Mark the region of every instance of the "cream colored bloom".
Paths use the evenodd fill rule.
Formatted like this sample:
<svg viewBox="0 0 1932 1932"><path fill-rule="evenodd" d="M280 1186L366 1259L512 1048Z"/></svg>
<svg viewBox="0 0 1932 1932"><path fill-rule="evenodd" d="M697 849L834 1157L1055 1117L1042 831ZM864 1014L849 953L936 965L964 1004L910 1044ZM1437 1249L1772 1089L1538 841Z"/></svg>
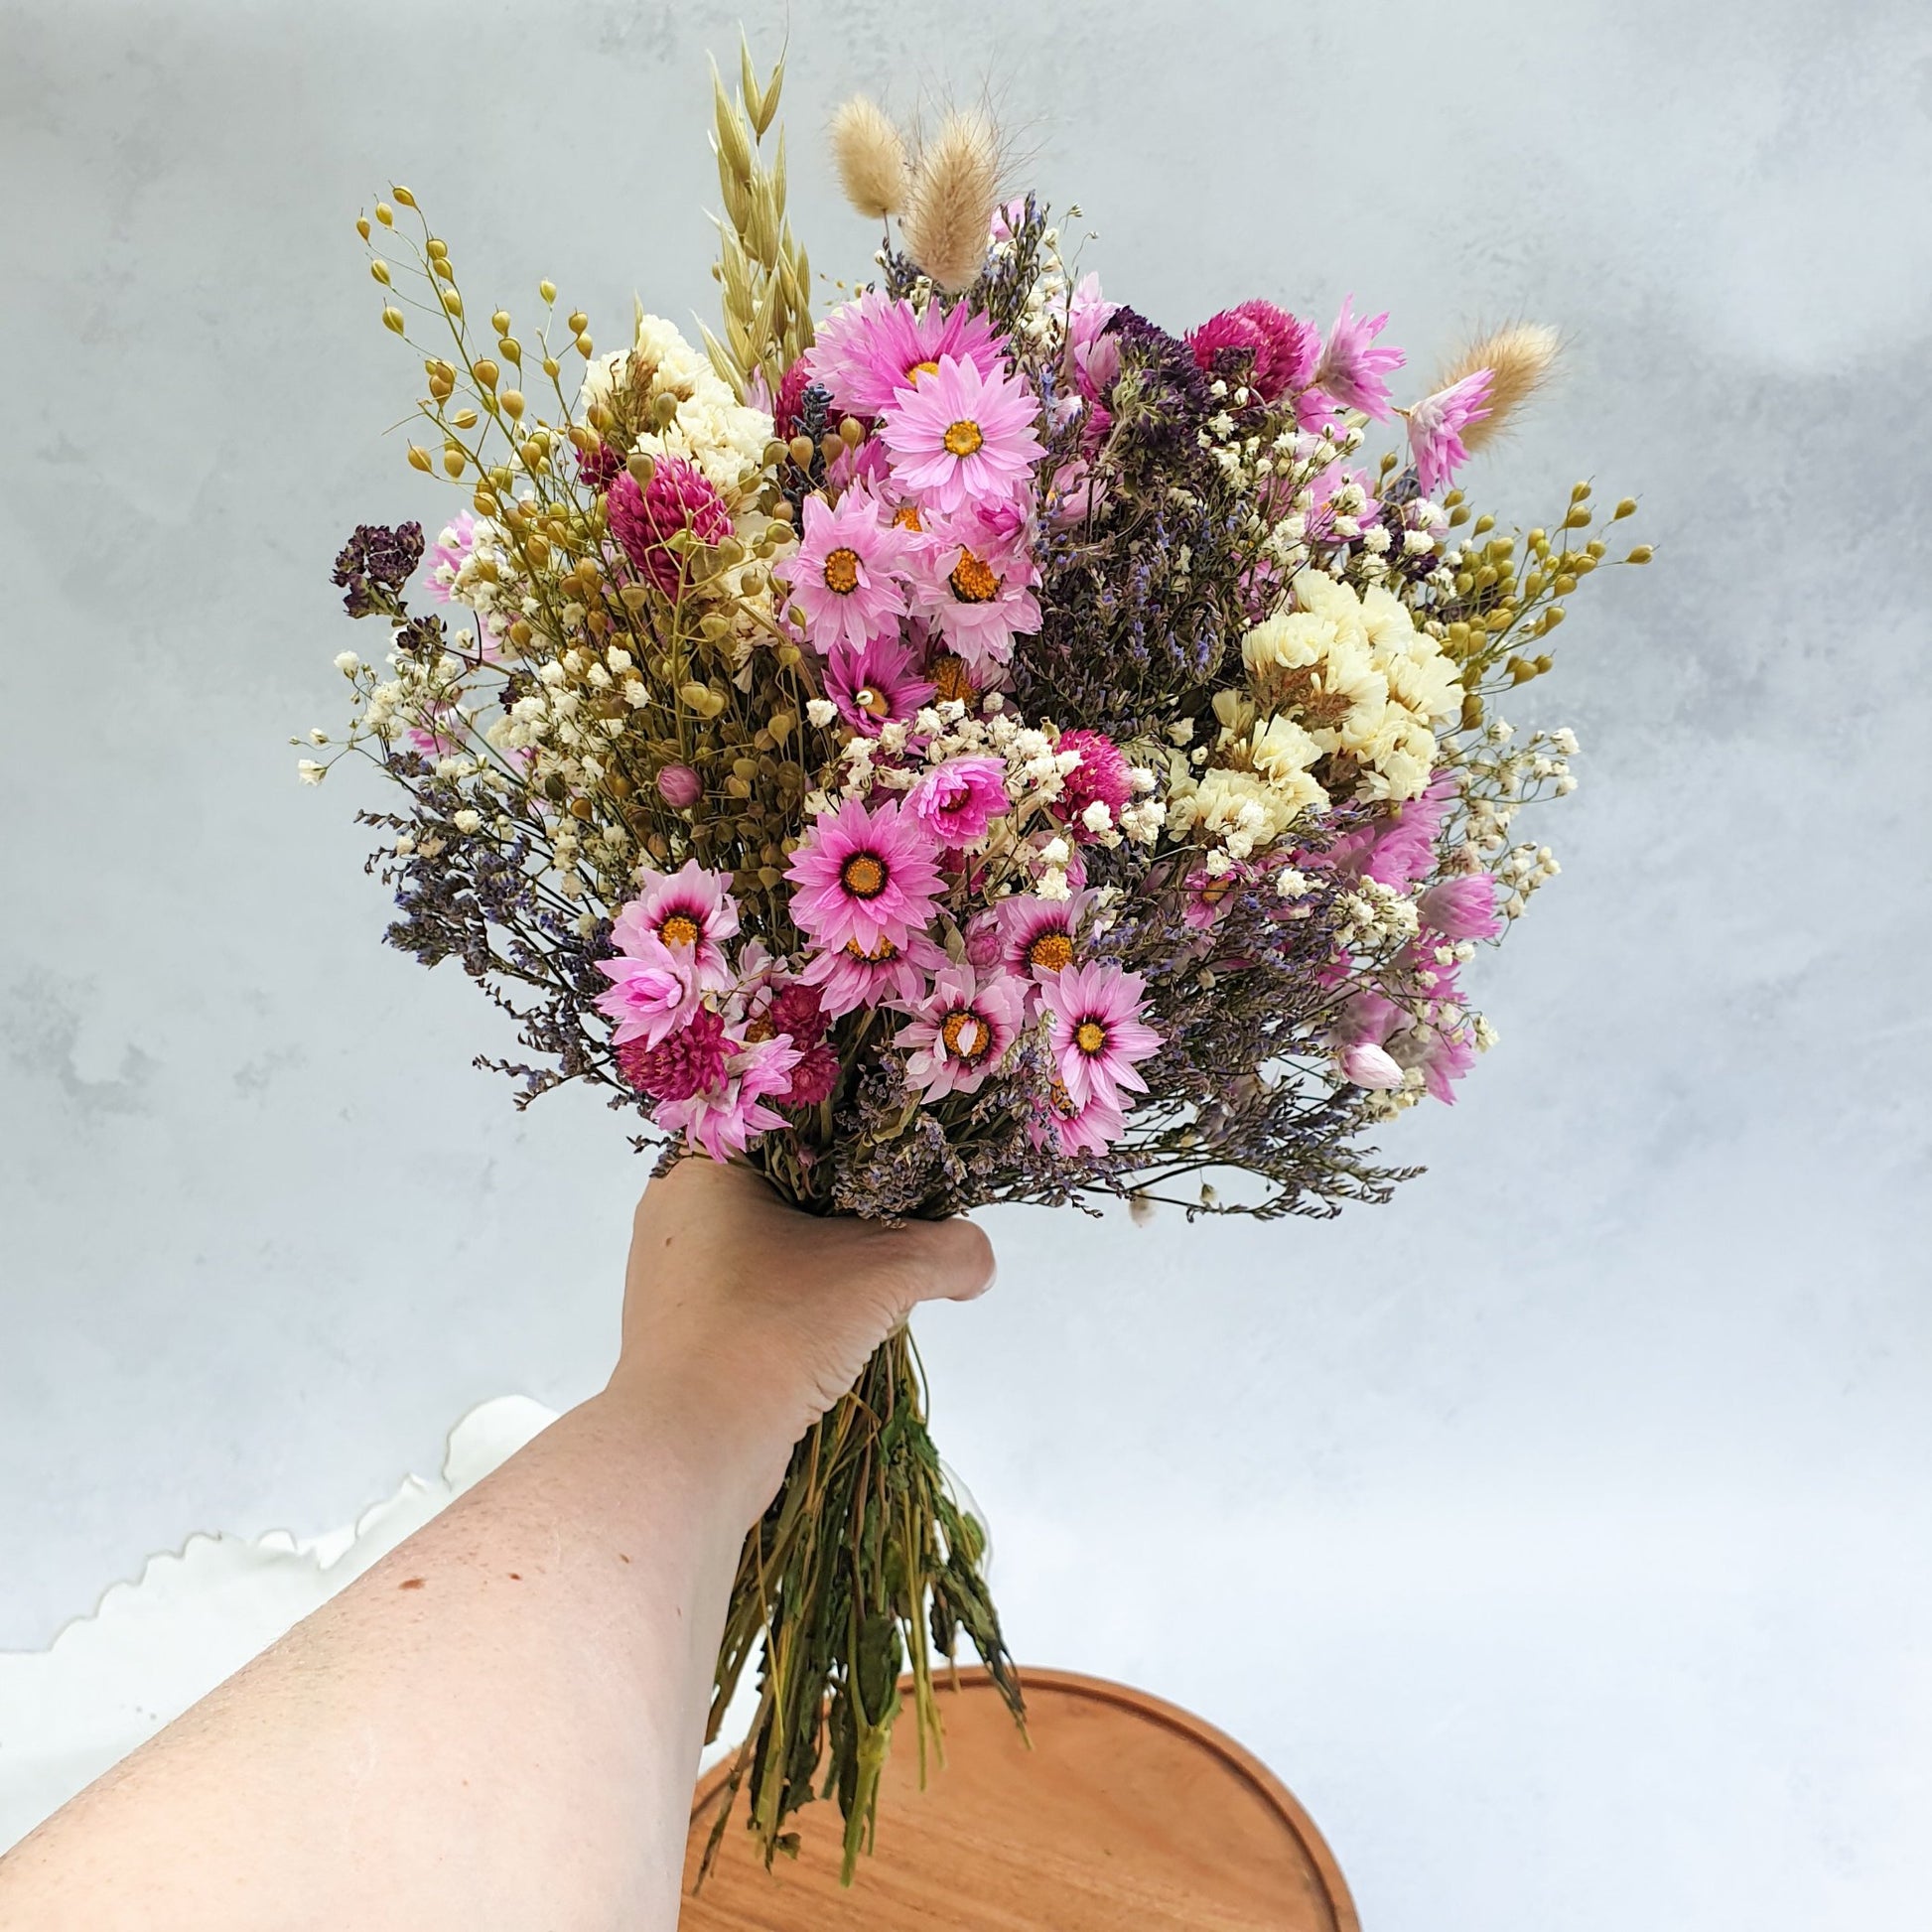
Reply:
<svg viewBox="0 0 1932 1932"><path fill-rule="evenodd" d="M1319 760L1323 750L1305 729L1288 717L1279 715L1255 727L1249 746L1250 759L1254 768L1271 781L1290 785Z"/></svg>

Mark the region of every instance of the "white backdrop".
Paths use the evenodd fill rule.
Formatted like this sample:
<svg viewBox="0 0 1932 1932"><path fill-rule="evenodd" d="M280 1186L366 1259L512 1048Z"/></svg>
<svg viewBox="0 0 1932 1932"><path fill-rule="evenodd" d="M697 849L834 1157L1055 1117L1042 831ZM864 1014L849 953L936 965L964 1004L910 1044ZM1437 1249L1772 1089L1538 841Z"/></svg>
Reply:
<svg viewBox="0 0 1932 1932"><path fill-rule="evenodd" d="M1928 1134L1926 560L1932 21L1915 2L1317 8L801 0L792 10L793 200L819 270L862 273L870 236L831 193L816 131L844 91L993 84L1054 202L1081 202L1106 289L1174 328L1252 294L1323 316L1352 289L1425 365L1473 322L1526 313L1570 334L1566 384L1472 486L1526 523L1547 519L1577 475L1641 493L1658 564L1592 585L1517 720L1578 728L1585 787L1542 820L1567 869L1481 982L1503 1038L1452 1111L1406 1119L1383 1145L1432 1169L1388 1209L1301 1227L996 1214L1004 1284L991 1302L923 1321L941 1443L994 1520L1000 1600L1023 1659L1126 1678L1201 1711L1269 1758L1328 1832L1374 1932L1917 1931L1932 1878ZM710 315L705 49L732 50L736 16L716 4L39 4L0 20L1 301L11 351L0 779L0 1646L31 1647L191 1530L321 1532L439 1460L444 1433L474 1401L514 1390L562 1407L607 1370L635 1159L597 1102L565 1094L521 1118L468 1057L498 1039L467 984L384 951L346 784L298 790L287 735L338 720L332 552L352 523L445 512L381 434L414 394L409 357L381 331L350 220L394 178L414 187L478 299L527 311L546 272L613 337L635 290L667 316Z"/></svg>

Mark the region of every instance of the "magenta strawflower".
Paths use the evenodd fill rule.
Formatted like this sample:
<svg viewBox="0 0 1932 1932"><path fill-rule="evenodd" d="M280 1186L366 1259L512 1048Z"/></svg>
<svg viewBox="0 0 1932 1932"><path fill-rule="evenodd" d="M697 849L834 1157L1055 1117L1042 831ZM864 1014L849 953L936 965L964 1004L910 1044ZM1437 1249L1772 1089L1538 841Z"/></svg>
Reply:
<svg viewBox="0 0 1932 1932"><path fill-rule="evenodd" d="M1110 962L1101 961L1035 974L1041 1005L1050 1022L1049 1044L1067 1093L1077 1108L1097 1092L1119 1105L1121 1090L1146 1091L1146 1083L1135 1068L1162 1045L1162 1036L1140 1019L1145 979Z"/></svg>
<svg viewBox="0 0 1932 1932"><path fill-rule="evenodd" d="M926 996L903 1007L912 1019L893 1036L897 1045L910 1048L904 1067L908 1083L931 1099L950 1092L973 1093L1002 1063L1026 1018L1026 987L1000 968L978 972L972 965L948 963L937 971Z"/></svg>
<svg viewBox="0 0 1932 1932"><path fill-rule="evenodd" d="M651 961L666 952L696 987L723 991L735 983L720 942L739 933L739 910L729 889L727 875L705 871L694 858L672 876L646 868L639 872L640 895L623 907L613 922L613 941L621 954Z"/></svg>
<svg viewBox="0 0 1932 1932"><path fill-rule="evenodd" d="M1078 762L1063 776L1061 794L1054 807L1056 814L1067 821L1076 838L1092 837L1092 828L1085 823L1085 814L1095 802L1105 804L1112 819L1134 795L1129 766L1119 748L1103 735L1084 728L1062 732L1054 749L1059 756L1077 755Z"/></svg>
<svg viewBox="0 0 1932 1932"><path fill-rule="evenodd" d="M1430 887L1416 902L1420 924L1450 942L1494 938L1501 929L1501 920L1495 908L1496 881L1486 873L1449 877Z"/></svg>
<svg viewBox="0 0 1932 1932"><path fill-rule="evenodd" d="M881 413L878 434L886 446L896 479L903 489L943 514L972 502L997 503L1032 485L1032 468L1045 453L1035 430L1039 401L1023 378L985 371L945 353L933 373L922 375L915 387L898 391Z"/></svg>
<svg viewBox="0 0 1932 1932"><path fill-rule="evenodd" d="M911 598L918 613L969 669L979 672L1010 660L1016 635L1037 631L1041 613L1033 589L1038 578L1022 526L1009 516L990 517L970 509L955 515L936 515L925 519L924 540L915 556Z"/></svg>
<svg viewBox="0 0 1932 1932"><path fill-rule="evenodd" d="M700 1007L690 1015L687 1022L653 1046L639 1038L626 1042L619 1049L620 1068L631 1085L659 1100L681 1100L724 1081L729 1052L723 1017L711 1009Z"/></svg>
<svg viewBox="0 0 1932 1932"><path fill-rule="evenodd" d="M668 1132L686 1132L692 1145L715 1161L724 1162L743 1152L760 1133L786 1125L781 1114L763 1102L788 1095L801 1052L781 1037L750 1042L724 1035L724 1075L680 1098L661 1101L652 1114L656 1125Z"/></svg>
<svg viewBox="0 0 1932 1932"><path fill-rule="evenodd" d="M617 1022L612 1035L613 1044L621 1046L637 1039L652 1048L689 1018L697 1003L696 988L668 951L652 942L658 956L653 959L622 955L594 962L599 969L614 985L594 1002L598 1010Z"/></svg>
<svg viewBox="0 0 1932 1932"><path fill-rule="evenodd" d="M793 921L821 950L830 951L854 942L861 952L871 952L883 938L901 949L928 924L941 887L932 836L895 800L870 808L860 799L849 799L812 821L786 872L794 887L789 908Z"/></svg>
<svg viewBox="0 0 1932 1932"><path fill-rule="evenodd" d="M642 488L626 470L613 481L605 499L610 530L636 571L668 597L677 597L687 566L668 541L680 532L691 531L706 545L717 545L733 534L730 513L718 490L695 465L680 457L658 458L650 485Z"/></svg>
<svg viewBox="0 0 1932 1932"><path fill-rule="evenodd" d="M956 358L988 376L1005 373L1005 348L985 317L959 302L948 308L932 301L921 314L907 302L871 290L833 311L816 326L816 341L801 360L811 380L826 388L839 411L863 417L878 417L900 393L937 370L943 357Z"/></svg>
<svg viewBox="0 0 1932 1932"><path fill-rule="evenodd" d="M1186 335L1197 365L1211 373L1217 372L1217 357L1225 350L1241 351L1251 358L1248 385L1264 403L1309 386L1320 349L1319 335L1313 326L1265 301L1251 300L1213 317Z"/></svg>
<svg viewBox="0 0 1932 1932"><path fill-rule="evenodd" d="M819 651L828 653L840 645L856 648L893 625L907 609L906 591L898 576L904 548L897 527L883 520L880 506L868 492L855 488L847 491L835 508L815 493L804 498L801 540L795 553L772 572L789 587L791 604L800 612L808 638Z"/></svg>
<svg viewBox="0 0 1932 1932"><path fill-rule="evenodd" d="M826 692L846 724L866 737L877 738L885 723L909 722L935 696L934 684L920 673L914 652L896 635L884 635L869 640L861 648L834 650L824 669Z"/></svg>
<svg viewBox="0 0 1932 1932"><path fill-rule="evenodd" d="M903 947L884 938L867 950L851 942L836 950L817 954L806 963L800 979L818 992L829 1020L864 1007L915 1001L922 993L927 977L946 963L946 953L922 934L914 934Z"/></svg>
<svg viewBox="0 0 1932 1932"><path fill-rule="evenodd" d="M665 766L658 772L654 782L659 795L675 809L687 809L697 803L704 793L701 775L689 764L673 763Z"/></svg>
<svg viewBox="0 0 1932 1932"><path fill-rule="evenodd" d="M1380 421L1390 419L1389 388L1383 377L1402 365L1407 358L1400 348L1373 345L1387 321L1387 312L1368 319L1353 315L1351 295L1345 298L1312 375L1312 385L1343 408L1359 410Z"/></svg>
<svg viewBox="0 0 1932 1932"><path fill-rule="evenodd" d="M1408 433L1420 488L1426 496L1453 481L1456 470L1468 459L1468 452L1461 439L1460 430L1489 416L1494 371L1483 367L1417 402L1408 412Z"/></svg>
<svg viewBox="0 0 1932 1932"><path fill-rule="evenodd" d="M928 769L905 795L904 805L938 842L949 847L972 846L985 837L993 819L1008 814L1012 802L1007 790L1005 761L993 757L971 756L949 759Z"/></svg>

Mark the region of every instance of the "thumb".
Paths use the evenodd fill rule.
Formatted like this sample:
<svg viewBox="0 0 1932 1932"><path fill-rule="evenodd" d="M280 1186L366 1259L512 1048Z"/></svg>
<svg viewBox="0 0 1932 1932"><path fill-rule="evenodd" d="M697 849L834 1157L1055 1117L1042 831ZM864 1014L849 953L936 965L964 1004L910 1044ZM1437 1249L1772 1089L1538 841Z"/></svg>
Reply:
<svg viewBox="0 0 1932 1932"><path fill-rule="evenodd" d="M983 1230L968 1218L956 1217L941 1221L912 1223L901 1232L908 1238L907 1283L910 1303L944 1299L962 1303L976 1299L992 1287L997 1271L993 1247Z"/></svg>

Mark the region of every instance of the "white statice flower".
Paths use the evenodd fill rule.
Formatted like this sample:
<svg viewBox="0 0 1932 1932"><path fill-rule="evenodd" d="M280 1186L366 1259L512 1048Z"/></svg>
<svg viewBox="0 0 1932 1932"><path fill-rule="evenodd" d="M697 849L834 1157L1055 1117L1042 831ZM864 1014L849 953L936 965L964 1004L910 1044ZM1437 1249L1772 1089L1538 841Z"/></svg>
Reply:
<svg viewBox="0 0 1932 1932"><path fill-rule="evenodd" d="M298 775L304 784L319 785L327 775L328 765L309 759L304 759L298 761Z"/></svg>
<svg viewBox="0 0 1932 1932"><path fill-rule="evenodd" d="M808 700L805 707L807 718L813 726L821 729L831 726L839 715L837 705L830 700L821 697Z"/></svg>
<svg viewBox="0 0 1932 1932"><path fill-rule="evenodd" d="M483 822L481 814L474 809L464 808L453 815L452 822L458 829L466 834L474 835L481 830Z"/></svg>
<svg viewBox="0 0 1932 1932"><path fill-rule="evenodd" d="M360 660L358 654L350 649L338 654L334 660L335 668L345 675L353 675L360 667Z"/></svg>
<svg viewBox="0 0 1932 1932"><path fill-rule="evenodd" d="M1087 806L1082 814L1082 822L1089 831L1096 834L1103 834L1113 828L1113 813L1105 800L1095 799Z"/></svg>
<svg viewBox="0 0 1932 1932"><path fill-rule="evenodd" d="M1551 735L1551 742L1558 752L1566 758L1577 754L1579 750L1579 742L1575 731L1567 727L1560 729Z"/></svg>
<svg viewBox="0 0 1932 1932"><path fill-rule="evenodd" d="M1247 771L1218 767L1202 772L1170 800L1168 824L1176 833L1194 832L1221 845L1239 839L1249 850L1278 841L1304 809L1325 801L1318 785L1305 773L1301 774L1308 795L1299 797L1289 789Z"/></svg>
<svg viewBox="0 0 1932 1932"><path fill-rule="evenodd" d="M1275 876L1275 889L1279 897L1285 899L1292 900L1302 897L1311 890L1311 883L1306 874L1292 867L1283 867Z"/></svg>
<svg viewBox="0 0 1932 1932"><path fill-rule="evenodd" d="M1251 766L1270 781L1291 786L1321 759L1323 749L1307 730L1286 715L1277 715L1254 727L1248 750Z"/></svg>

